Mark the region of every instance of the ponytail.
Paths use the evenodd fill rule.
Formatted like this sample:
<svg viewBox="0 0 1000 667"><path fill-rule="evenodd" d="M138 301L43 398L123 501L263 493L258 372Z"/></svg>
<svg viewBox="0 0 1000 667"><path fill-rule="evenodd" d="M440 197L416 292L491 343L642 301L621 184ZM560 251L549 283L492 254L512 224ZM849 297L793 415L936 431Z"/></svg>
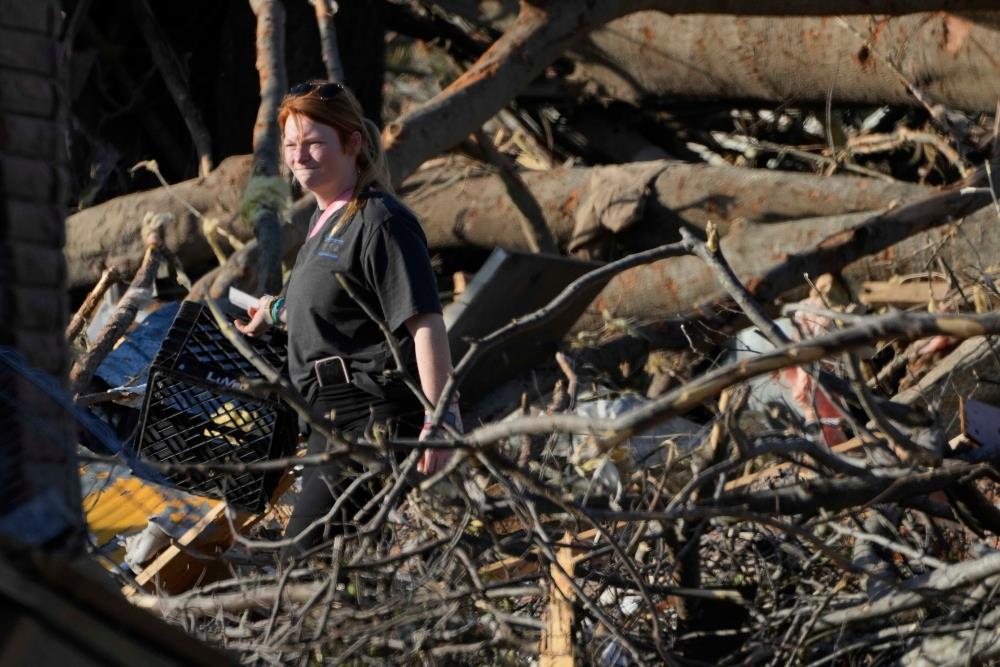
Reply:
<svg viewBox="0 0 1000 667"><path fill-rule="evenodd" d="M370 173L371 184L390 195L394 195L387 161L381 140L381 134L375 123L367 118L363 118L362 123L363 134L365 142L359 157L363 156L364 163L368 166L361 168L361 180L366 178L366 171Z"/></svg>
<svg viewBox="0 0 1000 667"><path fill-rule="evenodd" d="M357 157L358 175L357 182L351 199L332 231L334 234L357 213L366 200L369 189L374 187L388 194L393 194L388 168L388 164L382 146L380 133L374 122L367 118L362 118L361 123L362 144Z"/></svg>

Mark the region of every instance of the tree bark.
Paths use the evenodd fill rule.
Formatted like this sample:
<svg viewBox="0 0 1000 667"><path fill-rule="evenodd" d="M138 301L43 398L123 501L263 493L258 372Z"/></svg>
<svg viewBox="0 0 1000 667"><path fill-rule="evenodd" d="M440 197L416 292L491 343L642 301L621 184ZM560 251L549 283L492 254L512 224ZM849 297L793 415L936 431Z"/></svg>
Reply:
<svg viewBox="0 0 1000 667"><path fill-rule="evenodd" d="M778 0L753 1L749 0L672 0L658 3L660 10L677 14L718 14L744 16L830 16L860 14L900 15L938 11L959 12L995 9L996 5L989 0L850 0L833 5L823 0L800 0L792 4ZM475 23L486 24L504 29L515 20L520 2L516 0L435 0L434 4Z"/></svg>
<svg viewBox="0 0 1000 667"><path fill-rule="evenodd" d="M277 121L278 108L288 86L284 61L284 37L285 25L283 4L274 0L249 0L257 20L256 38L257 52L256 64L260 79L261 101L253 133L254 151L250 178L241 211L255 231L260 249L256 293L277 293L281 287L281 239L279 215L287 197L280 185L280 132Z"/></svg>
<svg viewBox="0 0 1000 667"><path fill-rule="evenodd" d="M505 186L510 200L521 214L516 218L522 231L525 240L532 252L543 252L553 254L558 252L555 241L547 224L544 213L526 185L513 161L498 150L489 136L483 130L477 130L474 134L475 142L487 162L493 165L498 170L499 175Z"/></svg>
<svg viewBox="0 0 1000 667"><path fill-rule="evenodd" d="M829 93L834 104L917 105L917 101L905 83L915 84L933 103L971 111L994 111L1000 91L995 55L1000 49L1000 12L961 15L942 13L890 17L862 16L840 18L810 17L772 18L666 14L654 10L624 16L593 32L577 49L580 60L570 78L609 97L637 104L650 98L732 100L749 99L798 103L824 103Z"/></svg>
<svg viewBox="0 0 1000 667"><path fill-rule="evenodd" d="M455 146L497 112L581 36L614 18L641 8L644 3L639 0L598 0L584 4L571 0L559 0L538 6L522 1L517 20L472 66L436 97L387 125L382 134L394 186L398 185L425 160Z"/></svg>
<svg viewBox="0 0 1000 667"><path fill-rule="evenodd" d="M322 48L322 54L328 80L343 83L344 79L344 72L340 57L334 19L338 10L337 2L329 0L311 0L316 12L317 25L319 29Z"/></svg>
<svg viewBox="0 0 1000 667"><path fill-rule="evenodd" d="M725 234L733 220L772 222L883 208L895 201L907 201L927 193L929 189L905 183L890 183L845 176L820 177L806 174L661 162L602 167L581 167L520 173L541 208L558 246L564 249L573 241L581 201L600 188L615 173L641 187L641 179L656 173L641 220L619 236L627 250L640 250L679 238L677 229L682 223L700 229L711 219ZM215 257L203 237L199 220L177 198L186 201L202 214L220 220L229 233L244 241L254 238L251 230L238 219L239 201L248 177L250 160L246 155L226 159L207 179L193 179L173 186L120 197L69 217L66 252L71 288L88 288L97 282L104 267L113 259L125 271L134 271L143 257L144 246L139 235L139 219L146 210L173 214L175 221L165 232L165 246L179 256L191 276L201 275L215 264ZM469 174L467 169L460 167L421 171L409 180L400 194L422 221L432 251L466 247L529 250L521 230L510 222L520 214L510 199L502 179L497 174ZM291 208L291 227L305 226L313 206L299 203ZM295 254L305 230L292 233L282 228L284 255Z"/></svg>
<svg viewBox="0 0 1000 667"><path fill-rule="evenodd" d="M106 266L117 265L123 273L134 273L143 257L144 245L141 235L141 220L146 212L170 213L175 221L164 232L164 245L180 257L188 271L196 275L210 268L216 261L211 249L203 237L200 218L188 209L189 204L201 215L219 220L222 227L241 240L252 238L252 232L239 218L240 201L249 176L250 156L236 156L224 160L208 177L192 179L172 186L118 197L70 216L66 223L66 255L69 287L77 289L94 286Z"/></svg>
<svg viewBox="0 0 1000 667"><path fill-rule="evenodd" d="M626 251L638 251L679 239L678 228L684 224L700 230L711 219L724 236L735 221L769 223L877 209L926 195L930 189L907 183L891 183L847 176L820 177L808 174L698 165L662 161L601 167L580 167L524 172L520 174L540 206L558 245L563 249L576 244L576 238L586 229L584 203L602 191L612 179L634 182L637 193L643 190L643 180L652 178L640 221L618 233ZM509 198L499 175L463 174L458 168L420 171L409 180L402 192L405 201L421 218L432 250L468 246L529 250L518 227L510 223L519 213ZM604 224L604 216L596 215L597 222ZM604 233L610 236L613 230L605 228Z"/></svg>
<svg viewBox="0 0 1000 667"><path fill-rule="evenodd" d="M843 271L848 280L884 279L894 275L926 271L934 258L940 257L956 271L981 276L990 258L1000 251L992 231L998 220L994 208L984 208L989 198L952 189L883 213L854 214L767 225L750 224L722 239L723 252L738 275L760 301L768 302L803 284L803 272L815 277L831 271ZM709 268L688 258L673 258L627 271L614 278L578 321L576 329L596 327L607 316L645 320L659 320L700 310L708 313L723 295ZM959 225L946 224L967 215Z"/></svg>

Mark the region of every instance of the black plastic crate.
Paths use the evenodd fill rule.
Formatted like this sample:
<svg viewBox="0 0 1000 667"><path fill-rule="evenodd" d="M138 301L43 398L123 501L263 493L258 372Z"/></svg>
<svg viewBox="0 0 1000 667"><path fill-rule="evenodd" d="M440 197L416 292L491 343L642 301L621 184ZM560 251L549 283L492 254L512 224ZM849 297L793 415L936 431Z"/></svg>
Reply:
<svg viewBox="0 0 1000 667"><path fill-rule="evenodd" d="M297 428L295 414L276 397L261 398L239 390L240 378L260 379L261 375L236 349L218 328L206 305L187 301L181 307L151 366L134 451L140 458L169 463L257 463L289 455L293 450ZM273 492L282 471L232 473L186 471L163 474L164 480L194 494L224 498L234 506L256 512L262 510ZM272 366L279 369L284 365L285 346L283 338L275 336L269 340L245 339Z"/></svg>

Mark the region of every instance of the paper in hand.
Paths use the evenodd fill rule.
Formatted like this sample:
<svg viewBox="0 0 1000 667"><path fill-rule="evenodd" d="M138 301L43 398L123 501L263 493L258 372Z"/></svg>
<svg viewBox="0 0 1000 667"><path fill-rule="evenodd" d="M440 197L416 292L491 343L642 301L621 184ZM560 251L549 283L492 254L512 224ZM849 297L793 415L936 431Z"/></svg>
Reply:
<svg viewBox="0 0 1000 667"><path fill-rule="evenodd" d="M253 296L234 287L229 287L228 299L233 305L241 309L245 310L250 307L256 307L259 301L258 297Z"/></svg>

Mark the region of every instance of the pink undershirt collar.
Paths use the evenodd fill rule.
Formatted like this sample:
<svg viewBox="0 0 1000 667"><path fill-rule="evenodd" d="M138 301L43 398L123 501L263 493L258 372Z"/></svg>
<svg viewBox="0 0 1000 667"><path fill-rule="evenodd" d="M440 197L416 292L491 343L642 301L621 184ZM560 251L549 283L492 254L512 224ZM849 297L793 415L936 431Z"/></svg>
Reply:
<svg viewBox="0 0 1000 667"><path fill-rule="evenodd" d="M338 210L347 204L350 200L349 195L354 191L354 185L339 194L334 200L329 203L317 220L310 231L308 238L311 238L317 234L327 220Z"/></svg>

